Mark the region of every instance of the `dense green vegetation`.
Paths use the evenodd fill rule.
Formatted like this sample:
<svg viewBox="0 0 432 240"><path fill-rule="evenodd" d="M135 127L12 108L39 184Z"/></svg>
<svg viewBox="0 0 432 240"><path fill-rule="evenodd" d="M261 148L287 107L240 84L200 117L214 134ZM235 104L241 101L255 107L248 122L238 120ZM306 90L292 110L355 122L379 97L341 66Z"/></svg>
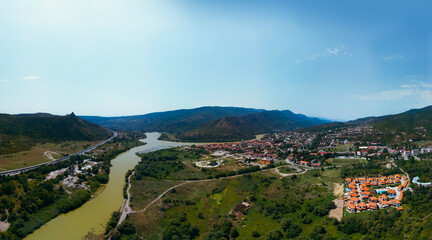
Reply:
<svg viewBox="0 0 432 240"><path fill-rule="evenodd" d="M118 223L120 219L120 214L121 216L120 212L116 211L115 210L112 214L112 215L109 220L105 229L105 234L107 234L118 225L116 224Z"/></svg>
<svg viewBox="0 0 432 240"><path fill-rule="evenodd" d="M432 160L425 160L419 161L415 160L411 157L409 161L401 160L397 161L398 166L405 170L411 177L416 177L417 175L420 179L420 182L431 182L432 180Z"/></svg>
<svg viewBox="0 0 432 240"><path fill-rule="evenodd" d="M346 167L342 168L341 174L342 178L353 177L359 177L363 176L367 177L371 177L386 176L396 174L401 174L402 173L398 168L394 168L388 169L385 165L386 161L375 160L371 160L366 163L360 164L354 164L349 167Z"/></svg>
<svg viewBox="0 0 432 240"><path fill-rule="evenodd" d="M66 198L61 200L58 205L58 207L61 213L65 213L69 211L73 210L79 207L83 204L90 199L90 192L85 190L78 190L71 195L70 198Z"/></svg>
<svg viewBox="0 0 432 240"><path fill-rule="evenodd" d="M28 150L37 143L48 142L57 142L71 140L78 140L89 141L102 140L111 136L111 132L100 126L83 120L77 117L73 113L65 116L57 116L46 114L30 114L16 115L0 114L0 154L7 154L21 151Z"/></svg>

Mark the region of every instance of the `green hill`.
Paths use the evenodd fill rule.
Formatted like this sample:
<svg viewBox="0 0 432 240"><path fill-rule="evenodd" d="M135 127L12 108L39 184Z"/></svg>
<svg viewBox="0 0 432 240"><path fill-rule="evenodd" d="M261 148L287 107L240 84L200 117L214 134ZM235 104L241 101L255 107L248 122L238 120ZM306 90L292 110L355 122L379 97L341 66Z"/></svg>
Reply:
<svg viewBox="0 0 432 240"><path fill-rule="evenodd" d="M304 130L311 131L330 130L340 128L350 127L362 125L370 125L384 136L386 142L393 143L406 142L410 140L416 141L423 140L432 141L432 106L428 106L420 109L412 109L402 113L377 117L368 117L342 123L340 122L330 123L311 127Z"/></svg>
<svg viewBox="0 0 432 240"><path fill-rule="evenodd" d="M7 154L27 150L38 143L43 142L56 142L72 140L77 141L91 141L102 140L110 136L111 132L100 126L83 120L77 117L74 113L64 116L59 116L43 113L38 113L36 114L20 114L16 115L0 114L0 154Z"/></svg>
<svg viewBox="0 0 432 240"><path fill-rule="evenodd" d="M420 109L413 109L403 113L393 115L389 115L372 119L373 124L374 128L387 134L387 139L394 141L419 140L432 140L432 106L430 106Z"/></svg>
<svg viewBox="0 0 432 240"><path fill-rule="evenodd" d="M303 115L298 115L287 110L285 111L267 111L252 113L247 115L236 117L225 117L215 121L208 122L196 128L179 135L179 139L193 141L233 141L252 138L257 134L264 133L276 130L290 130L325 123L325 121L314 118L310 118Z"/></svg>

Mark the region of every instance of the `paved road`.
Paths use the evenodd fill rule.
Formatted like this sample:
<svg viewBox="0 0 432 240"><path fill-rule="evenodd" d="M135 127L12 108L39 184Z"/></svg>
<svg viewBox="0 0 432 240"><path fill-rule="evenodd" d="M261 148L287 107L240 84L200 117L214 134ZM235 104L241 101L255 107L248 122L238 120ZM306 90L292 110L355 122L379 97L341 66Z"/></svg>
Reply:
<svg viewBox="0 0 432 240"><path fill-rule="evenodd" d="M91 151L105 144L113 139L118 136L117 132L112 131L113 135L109 138L89 148L83 150L79 152L57 159L47 162L27 167L18 169L4 171L0 172L0 175L14 175L18 174L44 166L54 164L63 161L67 160L72 156L81 155Z"/></svg>
<svg viewBox="0 0 432 240"><path fill-rule="evenodd" d="M391 161L392 165L400 169L407 177L408 185L407 183L406 189L410 189L411 190L409 185L410 185L411 180L409 174L396 164L393 159Z"/></svg>

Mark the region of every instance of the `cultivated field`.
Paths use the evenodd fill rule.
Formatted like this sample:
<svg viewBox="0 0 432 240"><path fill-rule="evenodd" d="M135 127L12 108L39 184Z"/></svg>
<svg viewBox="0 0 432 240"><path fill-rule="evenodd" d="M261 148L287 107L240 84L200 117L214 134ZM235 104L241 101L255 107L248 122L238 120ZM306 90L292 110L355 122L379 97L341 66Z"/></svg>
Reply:
<svg viewBox="0 0 432 240"><path fill-rule="evenodd" d="M367 160L363 159L356 158L352 159L348 158L332 158L325 161L327 162L325 163L329 163L333 165L347 165L363 163L367 163Z"/></svg>
<svg viewBox="0 0 432 240"><path fill-rule="evenodd" d="M55 152L50 155L57 159L67 154L71 154L82 150L90 146L94 145L98 143L97 141L90 142L86 141L66 141L68 142L56 143L49 143L39 144L33 147L31 150L18 152L16 153L4 155L0 155L0 171L13 169L25 167L30 166L49 161L52 160L44 152Z"/></svg>

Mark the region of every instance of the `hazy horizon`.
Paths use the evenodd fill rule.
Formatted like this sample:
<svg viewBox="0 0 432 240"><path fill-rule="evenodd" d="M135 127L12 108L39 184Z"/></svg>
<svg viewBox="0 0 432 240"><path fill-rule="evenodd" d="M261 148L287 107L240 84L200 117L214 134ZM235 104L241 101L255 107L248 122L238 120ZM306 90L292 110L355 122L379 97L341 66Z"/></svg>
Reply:
<svg viewBox="0 0 432 240"><path fill-rule="evenodd" d="M228 107L241 108L245 108L247 107L237 106L199 106L197 107L190 108L168 109L169 110L151 112L141 113L126 115L92 115L80 114L73 111L67 112L69 113L59 114L55 114L47 112L33 112L11 113L3 113L6 114L31 114L46 113L56 115L67 115L73 113L78 116L82 116L103 117L122 117L137 116L149 114L153 113L166 112L180 110L187 110L199 108L210 107ZM309 117L313 117L336 122L345 122L355 120L362 118L372 117L376 117L385 116L383 115L368 115L353 119L346 119L328 118L320 116L311 115L307 115L301 112L296 112L292 111L296 114L303 114ZM263 110L272 111L277 110L275 111L292 110L288 109L261 109ZM392 114L397 114L408 111L413 109L407 109L401 112L390 113L390 116ZM427 105L429 106L425 106L423 107L428 107L432 105ZM255 108L253 109L257 109L259 108ZM1 115L3 112L0 113ZM416 109L418 108L413 108Z"/></svg>
<svg viewBox="0 0 432 240"><path fill-rule="evenodd" d="M76 1L52 0L36 1L25 0L21 1L0 1L0 29L4 34L0 41L0 112L13 114L41 112L62 115L74 112L78 115L109 116L125 116L204 106L238 106L250 108L288 110L306 115L334 120L351 120L363 117L387 115L432 105L432 28L429 11L432 7L431 1L419 1L408 5L403 2L385 1L364 1L360 4L337 0L329 2L245 1L220 1L216 3L188 0L172 2L151 1Z"/></svg>

